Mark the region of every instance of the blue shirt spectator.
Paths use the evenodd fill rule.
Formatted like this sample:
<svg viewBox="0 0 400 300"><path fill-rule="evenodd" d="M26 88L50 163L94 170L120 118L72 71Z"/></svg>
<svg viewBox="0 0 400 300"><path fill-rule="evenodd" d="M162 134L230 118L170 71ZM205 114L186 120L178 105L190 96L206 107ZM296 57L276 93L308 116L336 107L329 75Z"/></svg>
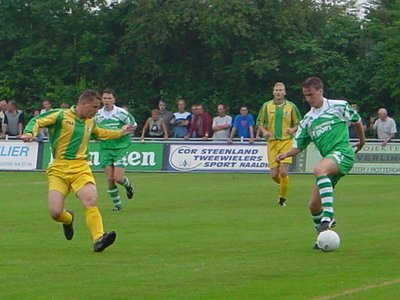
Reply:
<svg viewBox="0 0 400 300"><path fill-rule="evenodd" d="M230 137L228 140L228 143L232 143L233 138L237 130L239 138L244 138L249 139L249 143L253 143L254 139L254 133L253 128L255 124L253 116L248 113L248 109L247 106L242 105L240 108L240 115L237 115L234 120L232 129Z"/></svg>

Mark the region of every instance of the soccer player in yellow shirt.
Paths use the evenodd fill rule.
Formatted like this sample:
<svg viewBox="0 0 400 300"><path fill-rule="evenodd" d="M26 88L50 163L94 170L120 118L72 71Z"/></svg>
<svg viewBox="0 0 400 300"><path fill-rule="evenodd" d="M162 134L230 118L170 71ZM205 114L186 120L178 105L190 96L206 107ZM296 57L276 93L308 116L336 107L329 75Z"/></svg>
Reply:
<svg viewBox="0 0 400 300"><path fill-rule="evenodd" d="M278 82L274 85L273 92L274 99L264 103L260 110L257 120L257 125L262 134L267 138L267 154L271 177L279 186L279 197L278 204L281 206L286 206L286 199L289 183L288 171L289 166L292 162L292 158L286 158L278 163L275 159L278 154L286 152L292 148L292 135L296 132L301 116L299 111L296 105L285 98L286 94L285 86L282 82Z"/></svg>
<svg viewBox="0 0 400 300"><path fill-rule="evenodd" d="M48 168L47 173L49 185L48 204L50 215L54 220L63 224L64 235L67 240L72 240L74 233L73 225L74 211L64 209L65 198L70 191L74 192L85 208L86 223L91 233L94 244L94 252L100 252L115 242L116 236L116 231L104 232L101 214L97 206L97 192L94 178L88 163L88 144L92 135L101 140L118 138L133 131L132 125L126 125L120 130L108 130L97 127L93 118L99 109L102 98L100 94L89 89L81 95L77 105L67 109L54 109L32 119L27 125L21 139L27 142L32 141L42 128L47 128L54 160Z"/></svg>

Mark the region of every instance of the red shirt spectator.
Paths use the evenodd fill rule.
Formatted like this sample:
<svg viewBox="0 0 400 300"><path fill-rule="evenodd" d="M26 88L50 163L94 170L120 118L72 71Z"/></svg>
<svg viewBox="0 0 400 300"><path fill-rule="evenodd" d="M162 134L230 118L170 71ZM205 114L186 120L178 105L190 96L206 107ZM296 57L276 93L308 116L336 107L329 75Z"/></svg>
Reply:
<svg viewBox="0 0 400 300"><path fill-rule="evenodd" d="M189 138L192 134L194 132L196 133L196 137L199 138L208 139L208 138L211 134L212 122L212 118L210 114L206 112L204 112L204 109L202 105L198 105L196 111L196 113L192 119L191 122L188 134L185 138Z"/></svg>

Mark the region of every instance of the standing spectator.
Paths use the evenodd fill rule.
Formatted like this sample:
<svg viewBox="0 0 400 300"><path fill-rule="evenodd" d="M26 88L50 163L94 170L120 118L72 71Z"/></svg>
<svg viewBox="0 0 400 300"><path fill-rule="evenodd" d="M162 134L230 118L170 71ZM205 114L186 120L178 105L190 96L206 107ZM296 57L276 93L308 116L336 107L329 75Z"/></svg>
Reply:
<svg viewBox="0 0 400 300"><path fill-rule="evenodd" d="M352 139L357 139L358 137L357 131L355 123L350 123L349 126L349 138ZM364 130L365 133L367 129L367 124L365 118L361 117L361 120ZM358 114L360 110L358 104L352 104L351 106Z"/></svg>
<svg viewBox="0 0 400 300"><path fill-rule="evenodd" d="M197 113L197 108L198 104L192 104L191 107L191 112L189 126L189 130L191 126L195 116ZM196 133L194 130L190 137L191 138L196 138Z"/></svg>
<svg viewBox="0 0 400 300"><path fill-rule="evenodd" d="M117 184L121 185L125 188L126 194L128 199L132 199L134 194L134 189L131 181L125 174L126 165L124 159L129 153L129 147L131 144L131 139L129 135L125 135L117 139L100 141L100 164L104 171L107 181L107 191L114 206L113 211L118 212L122 210L122 203ZM103 128L109 129L120 130L124 126L129 124L135 129L137 125L133 116L124 109L115 105L116 100L115 91L111 89L104 89L102 96L103 107L96 113L95 118L97 124Z"/></svg>
<svg viewBox="0 0 400 300"><path fill-rule="evenodd" d="M2 135L6 135L7 134L10 136L20 137L21 136L23 132L24 122L24 113L20 110L17 109L17 105L16 101L12 100L10 100L8 105L8 109L5 113L5 116L2 128Z"/></svg>
<svg viewBox="0 0 400 300"><path fill-rule="evenodd" d="M51 100L47 99L42 102L42 107L43 107L40 112L40 114L42 114L51 110L52 108L52 104Z"/></svg>
<svg viewBox="0 0 400 300"><path fill-rule="evenodd" d="M254 119L252 115L248 113L248 108L245 104L240 107L240 114L235 117L233 124L232 130L229 138L228 139L228 143L232 143L234 137L236 132L238 132L238 136L242 139L244 138L249 139L249 143L253 143L254 141L254 133L253 128L255 124Z"/></svg>
<svg viewBox="0 0 400 300"><path fill-rule="evenodd" d="M166 127L169 136L170 131L170 127L171 121L173 117L173 113L172 112L167 110L167 104L162 98L159 102L158 106L159 108L159 116L163 121Z"/></svg>
<svg viewBox="0 0 400 300"><path fill-rule="evenodd" d="M162 119L160 117L160 111L157 109L153 109L151 112L151 117L148 118L142 130L141 139L142 142L144 142L145 135L146 136L154 138L159 138L164 137L164 139L168 139L168 134L166 126Z"/></svg>
<svg viewBox="0 0 400 300"><path fill-rule="evenodd" d="M213 139L218 140L225 140L229 139L230 129L232 125L232 117L228 115L226 115L226 110L224 104L220 104L217 106L217 110L218 116L213 119L212 127L213 133Z"/></svg>
<svg viewBox="0 0 400 300"><path fill-rule="evenodd" d="M2 128L5 116L5 112L8 110L8 104L6 100L1 100L0 103L0 135L2 132Z"/></svg>
<svg viewBox="0 0 400 300"><path fill-rule="evenodd" d="M270 169L270 174L272 178L279 186L278 205L282 206L286 206L286 197L289 186L289 179L288 172L289 166L292 162L292 158L289 157L279 162L275 160L278 154L289 151L293 145L292 136L297 130L301 115L296 105L292 102L286 99L286 91L285 86L282 82L278 82L274 85L272 93L274 98L264 103L260 110L257 120L257 124L259 129L268 140L267 151L268 162Z"/></svg>
<svg viewBox="0 0 400 300"><path fill-rule="evenodd" d="M202 104L198 104L200 105L197 105L194 117L192 120L189 131L185 138L185 139L189 139L192 135L194 131L197 138L201 138L207 141L211 133L212 121L211 115L207 112L204 111L204 108Z"/></svg>
<svg viewBox="0 0 400 300"><path fill-rule="evenodd" d="M66 103L67 102L63 102L60 104L60 108L66 109L70 108L70 104Z"/></svg>
<svg viewBox="0 0 400 300"><path fill-rule="evenodd" d="M52 110L52 105L51 100L50 100L47 99L42 102L42 109L40 110L40 114L43 114L51 110ZM48 132L47 128L42 128L40 132L37 136L37 140L42 142L43 138L48 138Z"/></svg>
<svg viewBox="0 0 400 300"><path fill-rule="evenodd" d="M186 105L185 100L182 99L177 101L178 112L173 113L173 117L170 122L174 126L173 131L172 129L173 135L171 135L175 138L183 138L187 135L188 131L188 127L190 122L190 113L186 111Z"/></svg>
<svg viewBox="0 0 400 300"><path fill-rule="evenodd" d="M397 133L396 124L394 120L388 116L388 111L384 108L380 108L378 111L378 119L375 119L375 118L371 120L371 125L373 129L377 131L378 140L379 139L383 140L382 145L383 146L385 146L395 135Z"/></svg>

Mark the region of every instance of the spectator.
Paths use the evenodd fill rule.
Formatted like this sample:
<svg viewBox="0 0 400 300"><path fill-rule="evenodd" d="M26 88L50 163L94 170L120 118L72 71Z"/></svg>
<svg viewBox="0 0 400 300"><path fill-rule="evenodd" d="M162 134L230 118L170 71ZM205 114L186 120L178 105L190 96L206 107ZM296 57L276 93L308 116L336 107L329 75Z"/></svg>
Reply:
<svg viewBox="0 0 400 300"><path fill-rule="evenodd" d="M385 146L395 135L397 133L396 124L394 120L388 116L388 111L384 108L380 108L378 111L378 118L372 118L371 121L371 125L373 129L377 131L377 138L383 140L382 145L383 146Z"/></svg>
<svg viewBox="0 0 400 300"><path fill-rule="evenodd" d="M144 142L144 138L145 136L155 138L159 138L164 137L164 139L168 139L168 134L166 126L164 122L160 117L160 111L157 109L153 109L151 112L151 117L147 119L147 120L142 130L141 141ZM149 132L146 134L147 130Z"/></svg>
<svg viewBox="0 0 400 300"><path fill-rule="evenodd" d="M252 115L248 113L248 109L246 105L242 105L240 108L240 114L235 117L233 124L232 130L230 136L228 140L228 143L232 143L234 135L235 135L236 131L238 132L238 136L242 139L244 138L249 139L249 143L253 143L254 141L254 133L253 128L255 124L254 119Z"/></svg>
<svg viewBox="0 0 400 300"><path fill-rule="evenodd" d="M191 109L190 121L189 125L189 129L190 129L192 122L193 121L197 111L197 108L198 104L192 104ZM196 138L196 133L194 130L192 134L190 137L191 138Z"/></svg>
<svg viewBox="0 0 400 300"><path fill-rule="evenodd" d="M218 116L213 119L212 127L213 133L213 139L218 140L225 140L229 139L230 129L232 125L232 117L228 115L226 115L226 110L224 104L220 104L217 106L217 110Z"/></svg>
<svg viewBox="0 0 400 300"><path fill-rule="evenodd" d="M38 109L34 109L32 112L32 117L36 117L36 116L40 115L40 110Z"/></svg>
<svg viewBox="0 0 400 300"><path fill-rule="evenodd" d="M349 138L352 139L358 139L358 135L356 130L356 126L355 123L350 123L349 126ZM367 124L365 118L361 117L361 120L364 130L365 133L367 129ZM360 110L358 104L352 104L351 106L358 114Z"/></svg>
<svg viewBox="0 0 400 300"><path fill-rule="evenodd" d="M167 110L166 111L167 105L167 104L162 98L159 102L158 106L159 108L159 115L160 117L163 121L166 127L168 134L170 133L170 127L171 121L173 117L173 113Z"/></svg>
<svg viewBox="0 0 400 300"><path fill-rule="evenodd" d="M170 122L174 127L172 130L173 135L171 135L175 138L184 138L187 134L190 121L190 113L186 111L186 105L185 100L182 99L177 101L178 112L173 113L173 117Z"/></svg>
<svg viewBox="0 0 400 300"><path fill-rule="evenodd" d="M43 114L52 110L52 105L51 100L50 100L47 99L42 102L42 109L40 110L40 114ZM44 138L48 138L48 129L46 128L41 128L40 132L38 133L37 138L38 141L42 141Z"/></svg>
<svg viewBox="0 0 400 300"><path fill-rule="evenodd" d="M2 134L3 136L7 134L10 136L20 137L21 136L23 132L24 122L24 113L20 110L17 109L17 105L16 101L12 100L13 101L9 101L8 108L9 109L5 112L5 116L2 128Z"/></svg>
<svg viewBox="0 0 400 300"><path fill-rule="evenodd" d="M211 134L212 120L211 115L207 112L204 111L204 107L200 104L201 105L197 105L195 112L194 118L192 120L188 134L185 137L185 139L189 139L195 131L196 138L202 138L205 140L207 140Z"/></svg>
<svg viewBox="0 0 400 300"><path fill-rule="evenodd" d="M42 114L51 110L52 109L52 105L51 100L50 100L47 99L42 102L42 107L44 107L40 110L40 114Z"/></svg>
<svg viewBox="0 0 400 300"><path fill-rule="evenodd" d="M4 121L5 115L5 113L8 109L8 104L6 100L1 100L0 103L0 132L2 132L2 126Z"/></svg>
<svg viewBox="0 0 400 300"><path fill-rule="evenodd" d="M70 108L70 104L66 103L67 102L63 102L60 104L60 108L66 109Z"/></svg>

